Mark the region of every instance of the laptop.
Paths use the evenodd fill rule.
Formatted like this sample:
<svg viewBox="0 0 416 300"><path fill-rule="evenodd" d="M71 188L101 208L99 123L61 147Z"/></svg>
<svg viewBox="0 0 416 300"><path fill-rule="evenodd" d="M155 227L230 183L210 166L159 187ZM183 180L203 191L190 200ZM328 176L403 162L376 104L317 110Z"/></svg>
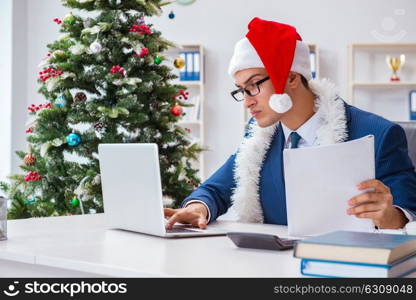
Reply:
<svg viewBox="0 0 416 300"><path fill-rule="evenodd" d="M176 225L170 230L165 229L166 221L163 210L162 189L157 144L149 144L141 143L139 144L99 144L98 149L102 186L104 209L107 222L109 228L121 229L163 237L183 237L225 235L226 232L210 229L205 230L182 224Z"/></svg>

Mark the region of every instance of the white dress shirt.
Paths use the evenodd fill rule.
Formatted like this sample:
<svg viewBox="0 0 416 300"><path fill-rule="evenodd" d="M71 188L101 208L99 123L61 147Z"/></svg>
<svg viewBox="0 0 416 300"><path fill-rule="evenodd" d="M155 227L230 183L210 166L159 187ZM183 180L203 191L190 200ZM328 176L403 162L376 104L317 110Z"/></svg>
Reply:
<svg viewBox="0 0 416 300"><path fill-rule="evenodd" d="M324 124L318 113L315 113L312 117L307 120L303 125L296 130L301 138L298 144L298 148L310 147L318 145L318 141L316 131ZM285 148L291 148L290 134L294 131L291 130L282 123L281 123L284 134L285 140Z"/></svg>

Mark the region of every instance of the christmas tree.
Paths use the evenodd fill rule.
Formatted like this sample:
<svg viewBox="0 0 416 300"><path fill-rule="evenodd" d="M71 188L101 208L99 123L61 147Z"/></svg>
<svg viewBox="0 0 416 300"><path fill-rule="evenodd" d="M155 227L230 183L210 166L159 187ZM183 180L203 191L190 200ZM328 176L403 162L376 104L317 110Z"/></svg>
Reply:
<svg viewBox="0 0 416 300"><path fill-rule="evenodd" d="M9 175L10 183L0 183L0 187L12 200L8 218L20 218L103 212L102 198L97 149L99 143L157 143L159 150L163 194L173 200L171 206L177 206L200 182L192 162L197 160L201 147L191 142L187 131L177 125L182 113L182 106L186 106L186 93L183 86L171 84L176 77L169 66L160 63L166 59L162 53L174 45L162 37L152 24L146 24L145 17L160 15L162 7L168 4L158 0L61 0L69 8L93 12L94 17L81 17L70 11L62 20L57 18L53 20L63 34L59 39L48 46L49 52L41 62L39 76L40 92L47 99L46 103L27 107L33 124L27 128L29 152L17 151L17 155L23 160L21 167L25 174Z"/></svg>

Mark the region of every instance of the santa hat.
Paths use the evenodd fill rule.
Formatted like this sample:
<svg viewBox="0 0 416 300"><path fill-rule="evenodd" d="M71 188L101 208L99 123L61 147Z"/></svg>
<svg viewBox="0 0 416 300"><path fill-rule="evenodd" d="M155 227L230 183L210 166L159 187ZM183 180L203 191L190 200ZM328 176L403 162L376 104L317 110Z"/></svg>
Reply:
<svg viewBox="0 0 416 300"><path fill-rule="evenodd" d="M259 18L254 18L248 25L249 30L245 37L236 43L234 53L231 59L228 72L233 78L235 73L241 70L251 68L265 68L268 73L276 92L270 97L269 104L272 109L280 113L288 111L292 106L292 102L289 95L283 92L290 70L302 74L307 80L311 80L311 74L309 54L309 48L307 44L303 42L300 36L292 26L276 22L263 20Z"/></svg>

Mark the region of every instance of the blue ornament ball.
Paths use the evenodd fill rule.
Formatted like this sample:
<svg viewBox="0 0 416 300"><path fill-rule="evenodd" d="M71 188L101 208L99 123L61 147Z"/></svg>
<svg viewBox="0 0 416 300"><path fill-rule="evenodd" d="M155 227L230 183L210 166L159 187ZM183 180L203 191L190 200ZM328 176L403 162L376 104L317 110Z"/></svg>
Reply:
<svg viewBox="0 0 416 300"><path fill-rule="evenodd" d="M66 140L69 146L73 147L78 146L81 142L81 138L78 134L74 133L70 133L66 138Z"/></svg>
<svg viewBox="0 0 416 300"><path fill-rule="evenodd" d="M62 95L58 96L55 100L55 105L60 108L62 108L66 106L67 102L64 96Z"/></svg>
<svg viewBox="0 0 416 300"><path fill-rule="evenodd" d="M174 19L175 17L175 15L173 11L171 11L169 15L168 15L170 19Z"/></svg>

